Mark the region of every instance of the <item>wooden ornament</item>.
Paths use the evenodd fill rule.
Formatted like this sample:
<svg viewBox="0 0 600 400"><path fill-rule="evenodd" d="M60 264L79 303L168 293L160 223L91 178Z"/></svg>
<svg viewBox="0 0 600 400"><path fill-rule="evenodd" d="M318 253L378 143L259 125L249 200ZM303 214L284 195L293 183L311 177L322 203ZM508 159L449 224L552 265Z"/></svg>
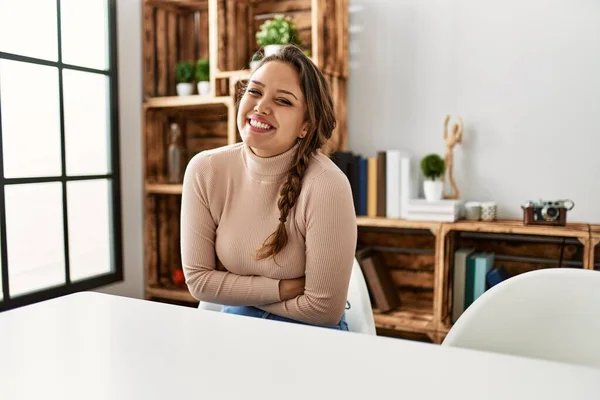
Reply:
<svg viewBox="0 0 600 400"><path fill-rule="evenodd" d="M444 125L444 131L443 135L446 145L446 149L444 159L446 168L452 189L453 193L449 194L444 194L444 198L449 199L460 199L460 192L456 184L453 174L453 149L455 145L462 142L463 125L461 117L458 117L458 123L454 124L448 133L448 125L451 117L448 113L445 118ZM446 180L446 174L444 174L443 179L444 185Z"/></svg>

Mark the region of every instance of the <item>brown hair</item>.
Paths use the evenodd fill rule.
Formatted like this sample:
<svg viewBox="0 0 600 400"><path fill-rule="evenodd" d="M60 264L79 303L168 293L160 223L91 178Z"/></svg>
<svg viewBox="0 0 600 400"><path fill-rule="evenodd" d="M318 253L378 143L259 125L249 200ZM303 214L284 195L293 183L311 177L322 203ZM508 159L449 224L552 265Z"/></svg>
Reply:
<svg viewBox="0 0 600 400"><path fill-rule="evenodd" d="M286 182L282 184L278 204L280 215L278 227L264 242L262 248L258 250L257 255L258 260L276 256L286 245L288 241L285 225L289 212L295 204L300 194L303 177L308 166L311 154L324 146L331 137L336 125L336 120L333 102L325 76L315 64L304 53L300 48L294 45L286 45L277 53L262 59L257 69L271 61L279 61L287 63L296 69L300 77L300 86L306 102L306 112L305 119L308 123L308 131L304 138L300 140L294 163L288 173Z"/></svg>

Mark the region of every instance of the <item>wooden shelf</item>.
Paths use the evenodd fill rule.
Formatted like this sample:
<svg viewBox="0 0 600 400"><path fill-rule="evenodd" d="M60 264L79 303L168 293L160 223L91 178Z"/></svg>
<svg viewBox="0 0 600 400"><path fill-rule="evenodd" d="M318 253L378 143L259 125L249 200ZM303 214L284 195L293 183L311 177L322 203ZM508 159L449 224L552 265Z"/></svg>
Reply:
<svg viewBox="0 0 600 400"><path fill-rule="evenodd" d="M436 330L433 312L432 304L423 302L409 301L401 299L401 305L398 309L384 313L379 312L377 309L373 309L375 323L378 328L409 332L425 333Z"/></svg>
<svg viewBox="0 0 600 400"><path fill-rule="evenodd" d="M453 223L443 223L444 231L448 231L452 230L457 231L482 232L491 233L520 234L528 235L572 237L585 240L589 237L589 225L581 223L573 223L563 226L524 225L521 220L498 220L489 222L483 221L472 221L460 220Z"/></svg>
<svg viewBox="0 0 600 400"><path fill-rule="evenodd" d="M215 74L215 78L218 79L232 78L233 77L237 78L238 80L249 79L250 75L251 75L252 71L248 69L244 69L246 70L224 71L217 71Z"/></svg>
<svg viewBox="0 0 600 400"><path fill-rule="evenodd" d="M146 193L151 194L157 194L178 195L182 195L182 184L155 184L147 183L145 186Z"/></svg>
<svg viewBox="0 0 600 400"><path fill-rule="evenodd" d="M391 219L383 217L368 217L360 216L356 218L358 227L378 227L383 228L416 229L430 230L435 234L438 232L442 224L441 222L416 221L401 219Z"/></svg>
<svg viewBox="0 0 600 400"><path fill-rule="evenodd" d="M145 4L167 10L171 10L180 12L182 11L186 11L190 12L198 10L206 10L208 7L208 0L146 0Z"/></svg>
<svg viewBox="0 0 600 400"><path fill-rule="evenodd" d="M158 286L151 285L146 287L146 298L156 298L168 300L185 302L194 303L199 303L189 292L186 288L169 288Z"/></svg>
<svg viewBox="0 0 600 400"><path fill-rule="evenodd" d="M144 109L157 108L185 107L189 107L207 105L222 105L229 106L233 103L231 97L214 97L206 95L201 96L199 95L190 95L188 96L169 96L148 98L143 105Z"/></svg>

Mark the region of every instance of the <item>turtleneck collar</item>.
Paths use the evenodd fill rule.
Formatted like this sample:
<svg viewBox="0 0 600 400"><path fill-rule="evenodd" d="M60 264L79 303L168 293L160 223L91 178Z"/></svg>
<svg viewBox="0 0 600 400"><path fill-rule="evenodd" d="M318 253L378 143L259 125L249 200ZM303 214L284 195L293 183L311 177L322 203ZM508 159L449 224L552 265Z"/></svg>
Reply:
<svg viewBox="0 0 600 400"><path fill-rule="evenodd" d="M297 143L290 149L285 152L275 156L269 157L260 157L256 155L248 145L244 142L243 147L243 156L246 167L252 177L261 181L275 182L285 177L289 171L292 165L299 146Z"/></svg>

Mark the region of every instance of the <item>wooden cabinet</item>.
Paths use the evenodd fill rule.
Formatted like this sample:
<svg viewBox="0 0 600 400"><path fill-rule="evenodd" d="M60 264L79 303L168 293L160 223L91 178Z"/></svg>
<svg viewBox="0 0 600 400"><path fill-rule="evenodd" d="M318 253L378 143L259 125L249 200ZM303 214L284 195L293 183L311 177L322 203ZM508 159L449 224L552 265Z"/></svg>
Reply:
<svg viewBox="0 0 600 400"><path fill-rule="evenodd" d="M241 141L236 126L236 89L250 76L249 63L253 54L258 50L255 35L261 24L279 12L290 16L296 24L305 50L309 50L313 60L324 72L331 86L338 123L334 136L328 146L328 151L347 150L346 116L346 86L348 75L348 0L291 0L287 1L263 0L142 0L143 26L143 104L142 108L143 128L145 298L166 301L196 303L185 287L174 283L173 274L181 268L179 222L182 184L168 182L168 160L169 128L176 122L182 134L178 141L184 152L184 165L199 151L235 143ZM211 90L209 95L177 96L175 66L180 61L188 61L194 64L200 58L209 58Z"/></svg>
<svg viewBox="0 0 600 400"><path fill-rule="evenodd" d="M461 248L471 248L478 252L493 252L495 256L495 266L502 265L511 276L542 268L564 267L593 269L591 256L600 262L600 225L596 228L587 224L569 224L565 227L527 226L516 220L499 220L491 222L458 221L453 223L439 223L359 217L358 248L370 247L380 252L398 292L401 304L397 309L384 313L374 309L375 321L379 334L412 338L418 335L435 343L441 343L451 327L454 252Z"/></svg>

